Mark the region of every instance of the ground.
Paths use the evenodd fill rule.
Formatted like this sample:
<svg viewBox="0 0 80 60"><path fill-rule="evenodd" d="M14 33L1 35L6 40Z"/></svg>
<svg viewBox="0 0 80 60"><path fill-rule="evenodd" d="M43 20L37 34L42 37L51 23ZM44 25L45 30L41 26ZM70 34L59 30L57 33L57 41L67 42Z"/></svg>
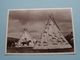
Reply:
<svg viewBox="0 0 80 60"><path fill-rule="evenodd" d="M74 48L64 49L52 49L48 50L50 49L42 50L34 50L33 48L25 47L21 47L17 48L19 47L15 48L17 47L13 47L11 48L7 48L7 53L57 53L70 52L74 52Z"/></svg>

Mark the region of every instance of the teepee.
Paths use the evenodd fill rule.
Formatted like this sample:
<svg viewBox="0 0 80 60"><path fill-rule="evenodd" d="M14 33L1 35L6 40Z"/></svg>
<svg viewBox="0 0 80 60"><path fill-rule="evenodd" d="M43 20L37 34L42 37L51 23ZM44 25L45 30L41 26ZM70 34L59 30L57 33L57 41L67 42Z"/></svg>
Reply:
<svg viewBox="0 0 80 60"><path fill-rule="evenodd" d="M47 22L44 30L39 41L38 42L34 47L34 49L62 49L67 48L71 48L73 47L69 44L60 31L56 23L54 23L56 22L52 20L54 20L53 16L54 15L50 16L49 20Z"/></svg>
<svg viewBox="0 0 80 60"><path fill-rule="evenodd" d="M24 29L23 33L20 38L20 40L19 40L17 45L19 46L17 47L33 47L34 46L33 39L33 38L30 34L27 29Z"/></svg>

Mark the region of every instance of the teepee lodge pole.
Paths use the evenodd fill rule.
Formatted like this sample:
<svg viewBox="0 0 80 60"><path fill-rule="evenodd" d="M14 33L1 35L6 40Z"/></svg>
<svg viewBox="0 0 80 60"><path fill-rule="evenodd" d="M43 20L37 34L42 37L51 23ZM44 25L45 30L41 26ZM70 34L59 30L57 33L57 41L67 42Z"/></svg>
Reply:
<svg viewBox="0 0 80 60"><path fill-rule="evenodd" d="M54 16L53 13L49 14L49 18L53 21L59 30L60 30L60 29L55 20L54 17Z"/></svg>

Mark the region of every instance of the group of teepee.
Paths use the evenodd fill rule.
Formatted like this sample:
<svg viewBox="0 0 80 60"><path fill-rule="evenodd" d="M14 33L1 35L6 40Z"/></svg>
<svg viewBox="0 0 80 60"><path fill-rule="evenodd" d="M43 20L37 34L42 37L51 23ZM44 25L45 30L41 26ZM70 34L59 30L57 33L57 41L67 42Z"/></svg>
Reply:
<svg viewBox="0 0 80 60"><path fill-rule="evenodd" d="M24 45L26 47L33 47L33 49L61 49L68 48L72 48L72 47L64 37L60 31L56 23L55 22L54 18L52 17L54 16L50 16L50 17L47 22L44 30L42 34L41 35L40 39L36 42L35 38L32 37L26 29L25 29L23 34L20 39L18 43L18 47L22 47ZM27 41L30 42L29 45L25 45L28 43L25 44L26 40ZM23 42L24 44L22 44ZM30 43L31 43L31 44L30 45ZM35 43L36 43L36 44L35 45Z"/></svg>

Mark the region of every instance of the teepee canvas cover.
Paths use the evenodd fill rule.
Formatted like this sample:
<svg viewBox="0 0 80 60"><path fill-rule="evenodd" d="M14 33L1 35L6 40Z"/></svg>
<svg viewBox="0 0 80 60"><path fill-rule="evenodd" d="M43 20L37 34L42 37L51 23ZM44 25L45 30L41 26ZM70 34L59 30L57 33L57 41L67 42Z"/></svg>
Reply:
<svg viewBox="0 0 80 60"><path fill-rule="evenodd" d="M33 38L27 30L28 29L24 29L24 31L18 43L18 47L28 47L33 47L34 46L33 39ZM26 45L28 44L26 44L23 46L22 43L23 42L29 42L30 41L29 46Z"/></svg>
<svg viewBox="0 0 80 60"><path fill-rule="evenodd" d="M61 33L56 25L52 20L52 18L50 18L47 22L44 30L43 34L42 34L40 39L34 48L35 49L60 49L67 48L71 48L71 46L64 37Z"/></svg>

